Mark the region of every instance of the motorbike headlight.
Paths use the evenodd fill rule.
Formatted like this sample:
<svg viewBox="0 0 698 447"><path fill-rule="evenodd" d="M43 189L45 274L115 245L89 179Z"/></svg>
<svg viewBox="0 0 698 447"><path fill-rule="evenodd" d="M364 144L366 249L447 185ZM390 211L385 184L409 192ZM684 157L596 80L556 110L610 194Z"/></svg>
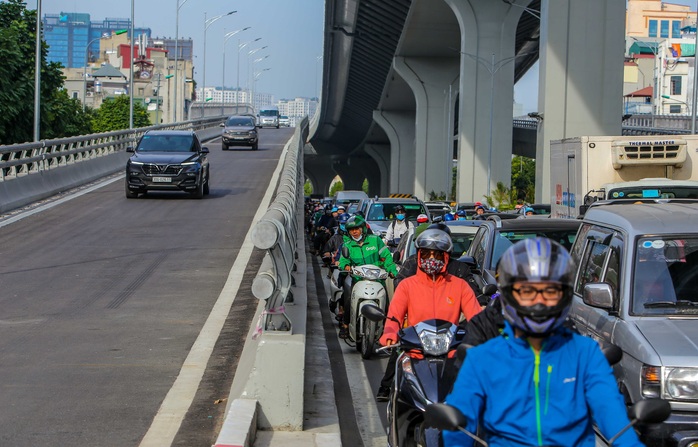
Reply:
<svg viewBox="0 0 698 447"><path fill-rule="evenodd" d="M670 399L681 400L698 400L698 369L692 368L677 367L675 368L666 368L665 390L667 395Z"/></svg>
<svg viewBox="0 0 698 447"><path fill-rule="evenodd" d="M419 332L419 337L423 347L425 354L436 356L443 355L447 353L453 337L453 332L451 331L438 333L428 330L423 330Z"/></svg>
<svg viewBox="0 0 698 447"><path fill-rule="evenodd" d="M376 280L381 279L382 273L382 269L374 267L362 266L358 268L360 276L370 280Z"/></svg>

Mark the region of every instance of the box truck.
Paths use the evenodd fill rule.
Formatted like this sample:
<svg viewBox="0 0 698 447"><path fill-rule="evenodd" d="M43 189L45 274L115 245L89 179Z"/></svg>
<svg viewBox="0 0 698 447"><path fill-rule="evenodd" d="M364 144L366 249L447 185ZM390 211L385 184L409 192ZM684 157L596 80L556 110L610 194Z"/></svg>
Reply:
<svg viewBox="0 0 698 447"><path fill-rule="evenodd" d="M588 205L597 200L618 199L667 198L698 198L698 166L694 168L694 161L698 160L698 135L654 135L650 136L585 136L551 141L551 217L561 217L574 218L583 215Z"/></svg>

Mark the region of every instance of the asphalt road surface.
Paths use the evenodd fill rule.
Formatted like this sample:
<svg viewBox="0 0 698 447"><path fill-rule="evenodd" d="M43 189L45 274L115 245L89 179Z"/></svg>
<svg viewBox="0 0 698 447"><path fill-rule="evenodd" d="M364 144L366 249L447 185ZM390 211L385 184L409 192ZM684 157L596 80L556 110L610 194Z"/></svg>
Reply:
<svg viewBox="0 0 698 447"><path fill-rule="evenodd" d="M138 446L154 421L220 294L267 188L283 148L295 129L262 129L259 150L221 150L220 139L205 143L211 149L211 193L202 200L191 199L185 193L153 192L138 199L125 199L123 178L118 177L105 186L81 191L68 201L32 212L12 214L16 221L0 220L0 446L50 445L55 446ZM192 402L182 402L188 410L172 445L209 446L214 442L226 404L214 402L227 397L239 354L258 302L248 290L264 254L255 248L245 270L244 278L219 336Z"/></svg>

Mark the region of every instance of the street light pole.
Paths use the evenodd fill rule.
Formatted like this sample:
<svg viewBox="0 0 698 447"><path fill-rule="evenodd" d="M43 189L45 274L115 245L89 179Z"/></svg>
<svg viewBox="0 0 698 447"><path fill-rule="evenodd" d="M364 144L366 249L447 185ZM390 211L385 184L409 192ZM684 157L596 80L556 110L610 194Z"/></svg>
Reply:
<svg viewBox="0 0 698 447"><path fill-rule="evenodd" d="M205 11L204 29L203 52L203 69L202 96L204 96L202 103L201 101L202 111L202 119L205 115L205 110L204 106L205 102L206 74L206 41L207 29L216 21L226 16L231 15L238 11L232 11L225 14L219 15L207 20L206 17L207 13Z"/></svg>
<svg viewBox="0 0 698 447"><path fill-rule="evenodd" d="M264 47L259 47L249 51L247 58L247 73L246 88L251 94L250 83L250 79L254 74L254 73L250 59L253 54L268 47L269 46L262 46ZM254 107L254 98L250 99L253 109Z"/></svg>
<svg viewBox="0 0 698 447"><path fill-rule="evenodd" d="M135 39L134 30L134 4L135 0L131 0L131 7L130 40L130 67L129 71L130 75L129 84L129 129L133 129L134 125L134 109L133 105L134 93L133 91L134 87L134 79L133 81L134 72L133 68L134 62L134 43Z"/></svg>
<svg viewBox="0 0 698 447"><path fill-rule="evenodd" d="M34 107L34 130L33 134L35 142L40 140L40 107L41 103L40 96L41 74L41 42L42 44L41 10L42 0L37 0L36 34L35 49L35 84Z"/></svg>
<svg viewBox="0 0 698 447"><path fill-rule="evenodd" d="M690 107L688 103L678 99L672 97L668 95L661 95L661 98L667 99L671 100L676 101L686 106L687 110L686 109L686 113L687 115L690 111L694 111L694 109Z"/></svg>
<svg viewBox="0 0 698 447"><path fill-rule="evenodd" d="M255 103L256 81L257 77L261 74L262 71L266 71L269 69L265 69L257 73L254 68L256 63L257 63L269 57L267 54L267 56L261 57L253 61L252 66L253 79L252 88L252 93L251 93L253 108Z"/></svg>
<svg viewBox="0 0 698 447"><path fill-rule="evenodd" d="M175 85L174 90L174 107L173 122L177 122L177 112L178 104L177 100L178 82L178 41L179 33L178 35L179 19L179 9L189 0L183 0L180 4L179 0L176 0L176 21L175 44L175 60L174 67L175 65L174 82Z"/></svg>
<svg viewBox="0 0 698 447"><path fill-rule="evenodd" d="M240 54L241 50L249 44L257 41L261 40L261 37L241 44L238 39L238 44L237 67L237 78L236 82L237 86L236 97L236 113L238 113L238 107L237 105L239 101L240 87L239 77L240 67Z"/></svg>
<svg viewBox="0 0 698 447"><path fill-rule="evenodd" d="M221 111L221 115L225 115L224 107L224 103L225 95L224 97L225 89L225 55L226 57L225 47L229 39L240 32L244 31L252 27L245 27L245 28L231 32L227 33L224 37L223 52L223 59L222 64L223 68L222 73L222 82Z"/></svg>

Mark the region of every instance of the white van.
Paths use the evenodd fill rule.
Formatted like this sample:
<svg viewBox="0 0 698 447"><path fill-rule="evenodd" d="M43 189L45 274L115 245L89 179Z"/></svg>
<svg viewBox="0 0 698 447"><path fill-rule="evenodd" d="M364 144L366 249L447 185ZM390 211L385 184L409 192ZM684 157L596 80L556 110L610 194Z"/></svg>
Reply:
<svg viewBox="0 0 698 447"><path fill-rule="evenodd" d="M334 206L338 206L343 205L346 209L352 203L357 203L364 199L368 199L368 196L365 192L357 190L347 190L345 191L339 191L335 194L334 201Z"/></svg>

